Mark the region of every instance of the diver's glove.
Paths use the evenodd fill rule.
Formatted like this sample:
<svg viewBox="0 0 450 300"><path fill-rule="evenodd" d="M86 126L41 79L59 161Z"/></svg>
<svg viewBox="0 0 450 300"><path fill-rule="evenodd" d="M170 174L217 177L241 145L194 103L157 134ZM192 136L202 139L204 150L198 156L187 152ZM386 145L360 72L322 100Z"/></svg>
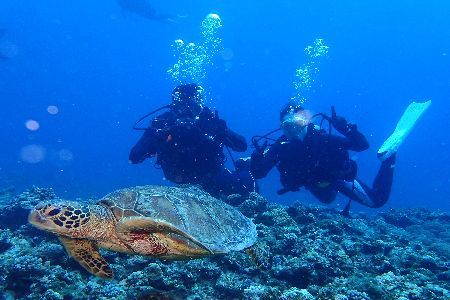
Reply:
<svg viewBox="0 0 450 300"><path fill-rule="evenodd" d="M261 145L257 142L259 141L253 141L253 145L254 149L255 149L251 155L251 162L252 170L255 165L257 170L263 166L264 166L264 153L268 145L268 141L267 140Z"/></svg>
<svg viewBox="0 0 450 300"><path fill-rule="evenodd" d="M268 141L266 139L262 145L259 144L257 140L253 141L253 145L255 149L255 152L259 154L264 154L264 152L266 149L268 145Z"/></svg>
<svg viewBox="0 0 450 300"><path fill-rule="evenodd" d="M220 140L224 140L227 135L228 130L227 125L225 120L220 119L217 110L213 113L209 108L205 107L202 111L199 116L198 124L200 129L205 133L214 137Z"/></svg>
<svg viewBox="0 0 450 300"><path fill-rule="evenodd" d="M199 125L206 126L206 122L207 124L213 117L214 119L214 114L208 107L204 107L200 113L198 117L198 119Z"/></svg>
<svg viewBox="0 0 450 300"><path fill-rule="evenodd" d="M333 127L340 133L344 135L348 134L351 131L356 130L356 125L354 124L348 123L346 119L344 117L338 116L336 114L335 108L333 105L331 108L332 112L332 116L330 121Z"/></svg>

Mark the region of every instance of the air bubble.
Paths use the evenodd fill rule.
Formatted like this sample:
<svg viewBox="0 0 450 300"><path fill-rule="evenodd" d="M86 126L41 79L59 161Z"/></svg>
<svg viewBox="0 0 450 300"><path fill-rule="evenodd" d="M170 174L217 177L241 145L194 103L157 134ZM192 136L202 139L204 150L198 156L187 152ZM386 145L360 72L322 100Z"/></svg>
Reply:
<svg viewBox="0 0 450 300"><path fill-rule="evenodd" d="M201 27L201 33L203 37L202 41L199 43L194 43L192 42L186 43L181 39L175 40L172 46L177 61L167 71L173 79L175 83L179 84L189 82L194 82L201 85L207 74L207 68L213 64L213 58L222 48L222 41L218 34L219 29L223 26L219 15L215 14L209 14L203 21Z"/></svg>
<svg viewBox="0 0 450 300"><path fill-rule="evenodd" d="M66 149L63 149L59 151L58 155L60 160L63 161L69 161L73 160L73 153L70 151Z"/></svg>
<svg viewBox="0 0 450 300"><path fill-rule="evenodd" d="M221 51L221 55L222 59L226 60L227 61L232 60L234 56L234 54L233 50L229 48L226 48Z"/></svg>
<svg viewBox="0 0 450 300"><path fill-rule="evenodd" d="M47 112L52 115L54 115L58 114L59 110L57 106L53 105L49 105L47 108Z"/></svg>
<svg viewBox="0 0 450 300"><path fill-rule="evenodd" d="M312 45L308 45L304 50L306 57L306 63L304 64L295 71L295 75L293 83L294 87L294 96L290 99L302 105L307 99L309 93L317 77L320 70L319 66L323 58L327 56L329 49L329 47L325 44L323 39L316 39Z"/></svg>
<svg viewBox="0 0 450 300"><path fill-rule="evenodd" d="M36 131L40 128L40 124L35 120L30 119L25 122L25 126L28 130L32 131Z"/></svg>
<svg viewBox="0 0 450 300"><path fill-rule="evenodd" d="M35 164L40 162L44 160L46 155L46 149L42 146L34 144L32 144L23 147L20 152L20 157L23 162L31 164Z"/></svg>

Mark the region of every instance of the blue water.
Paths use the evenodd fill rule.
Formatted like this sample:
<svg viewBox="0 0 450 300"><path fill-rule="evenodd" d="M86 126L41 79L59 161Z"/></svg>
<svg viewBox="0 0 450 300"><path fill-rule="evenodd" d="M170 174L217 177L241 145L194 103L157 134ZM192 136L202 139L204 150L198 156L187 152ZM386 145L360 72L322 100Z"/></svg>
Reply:
<svg viewBox="0 0 450 300"><path fill-rule="evenodd" d="M8 59L0 61L0 142L2 149L0 157L0 187L14 186L18 192L34 185L53 188L63 198L98 197L121 187L143 184L167 184L151 160L139 165L128 164L128 151L142 133L131 130L132 122L143 114L168 102L170 93L174 86L166 71L175 61L170 46L177 37L194 41L200 37L200 23L209 12L220 14L224 25L221 31L223 45L232 56L226 60L219 53L204 85L213 97L209 104L218 109L231 128L247 137L277 128L279 108L293 95L292 81L295 70L305 62L304 47L322 37L330 48L328 57L321 65L320 73L306 105L314 112L329 112L330 105L335 105L338 113L357 123L360 130L365 133L371 145L368 151L353 155L358 162L360 177L370 184L378 168L376 150L392 131L402 112L411 101L431 99L433 104L400 149L391 198L386 207L424 207L449 210L450 178L450 138L448 120L450 116L450 4L440 1L255 1L243 4L238 1L169 1L154 4L160 10L184 16L178 23L150 21L122 11L115 1L2 0L0 4L0 27L7 30L0 42L7 45ZM296 200L318 202L305 192L276 196L275 192L279 187L278 174L275 170L261 182L262 193L272 201L289 204ZM31 131L24 126L27 119L39 122L39 130ZM49 114L47 106L57 106L58 114ZM340 197L334 205L343 205L345 199Z"/></svg>

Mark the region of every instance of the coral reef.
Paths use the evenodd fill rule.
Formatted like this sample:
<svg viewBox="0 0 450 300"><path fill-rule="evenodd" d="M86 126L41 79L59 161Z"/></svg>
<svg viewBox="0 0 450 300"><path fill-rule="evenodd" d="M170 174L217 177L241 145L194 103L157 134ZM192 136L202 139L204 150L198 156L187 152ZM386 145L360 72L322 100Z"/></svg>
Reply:
<svg viewBox="0 0 450 300"><path fill-rule="evenodd" d="M306 299L450 299L450 214L441 212L434 212L422 209L396 210L381 213L373 216L353 213L351 218L344 218L338 211L318 206L307 206L297 203L290 207L272 204L257 194L252 195L238 206L241 211L255 221L259 235L258 242L251 248L244 251L198 260L171 262L107 252L101 252L114 270L116 278L110 282L90 275L71 258L67 256L55 236L35 229L27 223L26 216L29 208L39 202L57 197L50 189L34 188L17 196L2 194L0 205L0 299L251 299Z"/></svg>

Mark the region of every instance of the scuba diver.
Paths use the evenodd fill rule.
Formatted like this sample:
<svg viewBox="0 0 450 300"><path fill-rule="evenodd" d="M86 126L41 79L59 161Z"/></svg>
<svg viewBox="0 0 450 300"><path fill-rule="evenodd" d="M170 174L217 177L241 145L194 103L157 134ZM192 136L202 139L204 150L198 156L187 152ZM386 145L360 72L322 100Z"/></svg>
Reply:
<svg viewBox="0 0 450 300"><path fill-rule="evenodd" d="M273 131L263 136L256 136L252 138L255 149L251 157L251 171L256 180L265 177L273 167L277 166L283 188L278 191L280 195L288 192L297 191L303 186L323 203L329 204L335 199L338 192L342 193L350 199L343 212L344 215L348 215L352 200L371 208L381 208L388 200L392 185L397 150L422 113L426 110L431 102L422 103L412 103L405 112L398 124L395 131L378 151L378 156L382 163L371 188L357 178L357 165L349 156L349 150L359 152L369 149L369 145L364 135L358 131L356 124L351 124L344 118L337 115L333 106L331 117L321 114L312 116L301 105L294 103L288 103L280 112L281 129L284 134L268 147L269 135L279 130ZM321 126L315 125L310 120L317 116L322 116ZM329 121L329 128L328 132L321 128L324 120ZM335 135L330 132L332 127L342 135ZM263 139L267 139L261 146L259 142Z"/></svg>
<svg viewBox="0 0 450 300"><path fill-rule="evenodd" d="M157 11L148 0L117 0L117 2L124 12L126 11L134 14L146 19L157 21L165 22L166 21L175 22L181 17L167 13Z"/></svg>
<svg viewBox="0 0 450 300"><path fill-rule="evenodd" d="M220 119L217 111L213 112L203 104L203 88L195 84L183 84L176 87L172 93L172 103L146 115L136 122L134 129L146 130L143 135L131 150L129 156L130 162L134 164L141 163L147 158L156 156L156 164L162 168L166 179L178 184L198 184L213 196L221 197L233 194L239 194L244 197L255 190L255 182L250 174L249 165L240 161L235 163L236 171L231 173L224 165L225 160L224 147L240 152L246 151L247 145L244 137L230 130L224 120ZM137 124L147 117L165 108L170 110L153 119L148 128L136 128Z"/></svg>

